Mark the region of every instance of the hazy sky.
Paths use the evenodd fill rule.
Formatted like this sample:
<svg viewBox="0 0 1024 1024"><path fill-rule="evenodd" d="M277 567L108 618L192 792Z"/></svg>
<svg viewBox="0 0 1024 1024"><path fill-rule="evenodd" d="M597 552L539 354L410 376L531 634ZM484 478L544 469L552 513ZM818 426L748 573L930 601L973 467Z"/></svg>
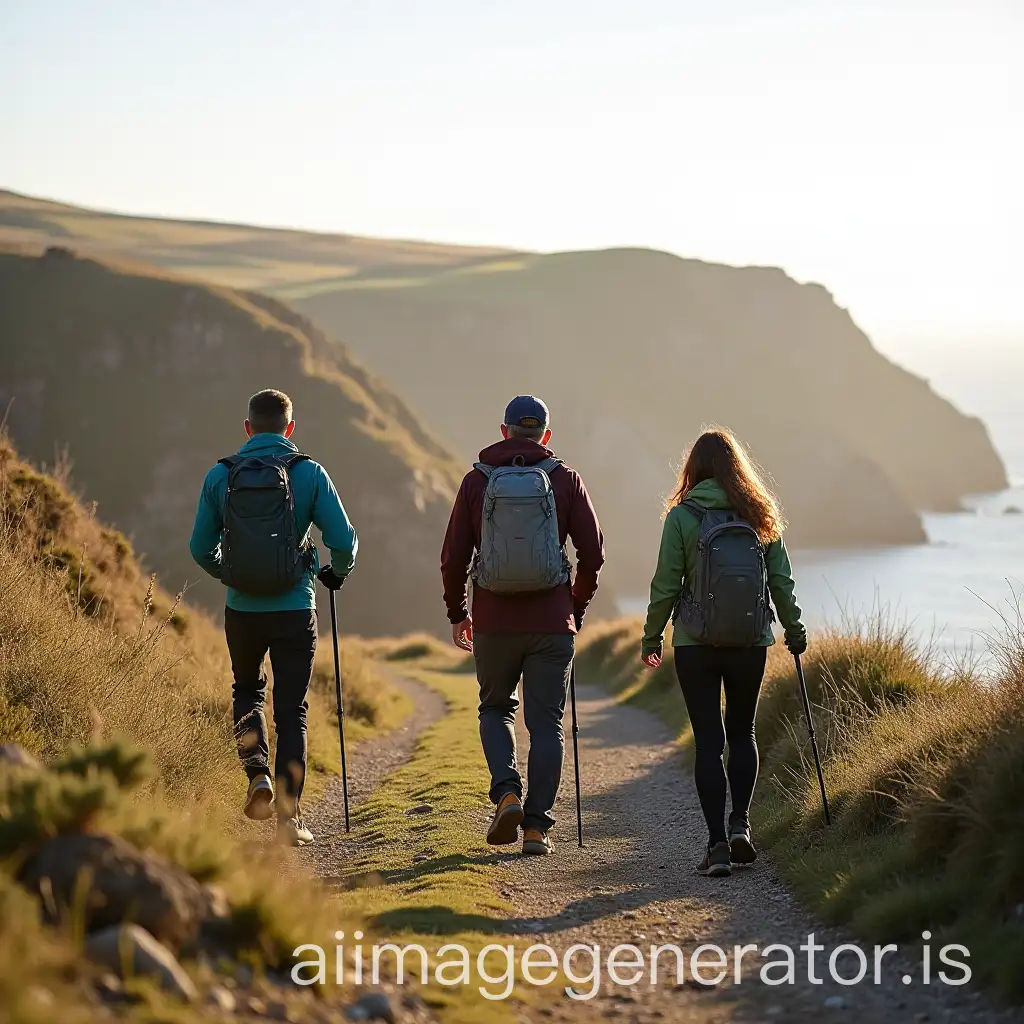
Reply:
<svg viewBox="0 0 1024 1024"><path fill-rule="evenodd" d="M635 244L726 262L779 264L799 278L821 280L876 335L895 337L1024 324L1024 0L516 0L363 0L359 3L244 0L0 0L0 186L118 210L545 249Z"/></svg>

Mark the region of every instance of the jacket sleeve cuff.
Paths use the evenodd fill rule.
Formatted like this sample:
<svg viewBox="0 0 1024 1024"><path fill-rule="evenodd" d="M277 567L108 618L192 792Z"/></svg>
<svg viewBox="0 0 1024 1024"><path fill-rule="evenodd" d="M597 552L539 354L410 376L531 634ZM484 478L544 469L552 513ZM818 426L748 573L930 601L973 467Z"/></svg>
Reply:
<svg viewBox="0 0 1024 1024"><path fill-rule="evenodd" d="M461 609L454 611L448 610L448 618L451 624L455 625L464 622L469 616L469 611L467 606L463 605Z"/></svg>
<svg viewBox="0 0 1024 1024"><path fill-rule="evenodd" d="M641 646L641 651L642 657L647 657L648 655L656 653L660 655L663 653L663 640L651 641L644 639Z"/></svg>

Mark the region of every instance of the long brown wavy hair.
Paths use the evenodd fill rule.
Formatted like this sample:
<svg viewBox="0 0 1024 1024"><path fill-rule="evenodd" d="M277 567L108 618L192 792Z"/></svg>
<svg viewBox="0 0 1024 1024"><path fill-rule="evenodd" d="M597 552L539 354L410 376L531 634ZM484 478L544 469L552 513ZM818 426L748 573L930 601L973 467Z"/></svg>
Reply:
<svg viewBox="0 0 1024 1024"><path fill-rule="evenodd" d="M763 544L768 544L780 537L786 525L778 500L763 480L761 471L732 432L723 428L711 428L704 431L693 445L678 476L676 488L666 505L666 512L684 501L688 493L698 484L712 478L724 489L732 510L754 528Z"/></svg>

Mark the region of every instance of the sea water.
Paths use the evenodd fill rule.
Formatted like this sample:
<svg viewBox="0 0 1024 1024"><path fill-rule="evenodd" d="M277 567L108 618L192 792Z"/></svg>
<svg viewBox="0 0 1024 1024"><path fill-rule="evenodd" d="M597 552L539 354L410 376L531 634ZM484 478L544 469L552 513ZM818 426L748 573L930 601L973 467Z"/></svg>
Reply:
<svg viewBox="0 0 1024 1024"><path fill-rule="evenodd" d="M841 622L846 614L860 620L879 611L908 625L922 643L932 644L940 654L985 654L990 636L1003 630L1005 618L1016 622L1018 601L1024 594L1024 351L1019 346L1005 345L987 352L958 350L920 354L921 372L929 378L938 392L950 398L961 410L982 418L1006 466L1012 487L1003 493L967 498L963 513L924 516L927 545L853 551L797 551L792 554L799 595L811 626Z"/></svg>

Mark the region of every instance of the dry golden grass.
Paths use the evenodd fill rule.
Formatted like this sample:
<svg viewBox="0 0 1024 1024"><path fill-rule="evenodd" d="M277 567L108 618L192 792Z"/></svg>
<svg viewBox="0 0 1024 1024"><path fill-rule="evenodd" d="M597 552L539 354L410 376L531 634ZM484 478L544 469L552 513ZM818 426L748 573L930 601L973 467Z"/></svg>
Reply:
<svg viewBox="0 0 1024 1024"><path fill-rule="evenodd" d="M97 522L58 479L41 473L18 459L10 445L0 438L0 673L0 742L19 742L46 760L99 735L120 736L146 749L156 766L155 782L175 801L230 808L241 796L244 780L237 763L231 727L231 668L222 633L207 616L161 590L139 568L124 537ZM359 644L348 642L342 648L345 706L352 738L395 724L405 710L404 698L376 677ZM310 799L315 799L339 764L333 659L329 642L321 644L310 697Z"/></svg>
<svg viewBox="0 0 1024 1024"><path fill-rule="evenodd" d="M1018 1001L1024 994L1024 811L1019 796L1024 784L1024 621L1008 621L994 644L998 672L984 676L966 666L940 672L929 652L917 646L906 629L883 621L845 627L814 639L804 660L833 818L832 829L823 828L821 803L793 661L782 646L772 650L757 722L762 771L753 822L793 886L830 921L848 921L862 935L885 941L919 941L922 929L971 948L974 973ZM652 673L641 669L639 658L640 623L622 620L586 630L580 639L579 676L602 681L628 700L650 708L670 723L686 747L691 735L671 663Z"/></svg>
<svg viewBox="0 0 1024 1024"><path fill-rule="evenodd" d="M270 835L237 813L245 785L232 742L229 663L221 633L201 612L187 612L140 571L123 537L101 526L58 481L19 461L8 444L0 447L0 743L19 743L50 765L41 786L16 773L0 772L0 1020L27 1024L94 1019L86 996L92 971L82 958L74 919L55 928L42 926L38 901L15 884L11 873L47 837L77 831L112 832L169 858L201 881L217 882L230 906L230 955L262 968L284 968L299 942L328 941L336 928L350 926L345 912L300 878L295 867L259 842ZM347 644L343 652L348 722L353 737L392 724L404 711L403 699L376 677L360 645ZM329 642L318 659L310 701L310 800L315 799L338 763L333 664ZM150 992L135 1006L124 1008L125 1020L205 1020L204 1011L164 1005L165 998ZM185 966L200 979L206 969L188 961ZM52 557L55 549L77 555L69 561Z"/></svg>

